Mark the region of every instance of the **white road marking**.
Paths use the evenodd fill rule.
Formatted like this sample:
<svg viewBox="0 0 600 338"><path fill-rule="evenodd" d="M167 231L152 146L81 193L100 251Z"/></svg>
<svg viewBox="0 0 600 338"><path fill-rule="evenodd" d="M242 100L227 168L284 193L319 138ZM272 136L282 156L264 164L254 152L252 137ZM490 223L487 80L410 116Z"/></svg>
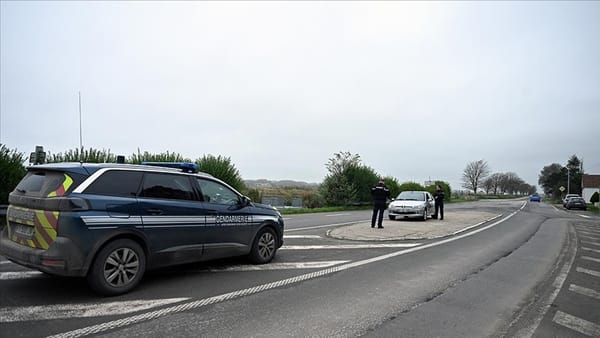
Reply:
<svg viewBox="0 0 600 338"><path fill-rule="evenodd" d="M600 300L600 292L590 289L571 284L569 287L569 291L575 292L595 299Z"/></svg>
<svg viewBox="0 0 600 338"><path fill-rule="evenodd" d="M284 235L283 238L286 239L318 239L322 238L322 236L316 235Z"/></svg>
<svg viewBox="0 0 600 338"><path fill-rule="evenodd" d="M576 257L576 246L572 246L570 252L561 254L558 260L559 262L562 258L560 257L566 256L570 258L562 267L558 275L555 279L552 284L552 288L553 290L549 297L543 301L542 311L539 312L530 325L523 329L523 333L520 337L532 337L535 331L539 326L542 320L554 302L560 291L564 283L573 264Z"/></svg>
<svg viewBox="0 0 600 338"><path fill-rule="evenodd" d="M591 219L592 217L585 215L583 215L579 214L579 216L587 219Z"/></svg>
<svg viewBox="0 0 600 338"><path fill-rule="evenodd" d="M596 324L580 318L570 315L561 311L557 311L553 319L554 322L558 324L585 335L596 337L600 336L600 325Z"/></svg>
<svg viewBox="0 0 600 338"><path fill-rule="evenodd" d="M600 272L594 270L577 267L576 270L577 272L584 273L591 275L595 277L600 277Z"/></svg>
<svg viewBox="0 0 600 338"><path fill-rule="evenodd" d="M592 245L596 246L600 246L600 243L591 242L587 241L581 241L582 244Z"/></svg>
<svg viewBox="0 0 600 338"><path fill-rule="evenodd" d="M593 249L585 247L582 247L582 250L587 251L595 252L596 253L600 253L600 250Z"/></svg>
<svg viewBox="0 0 600 338"><path fill-rule="evenodd" d="M22 271L20 272L1 272L0 275L0 280L13 280L20 279L37 278L42 277L45 275L41 272L37 271Z"/></svg>
<svg viewBox="0 0 600 338"><path fill-rule="evenodd" d="M207 271L214 272L221 272L225 271L230 272L258 271L267 270L278 270L301 269L307 269L324 268L346 263L348 263L348 260L340 260L336 261L326 261L304 262L290 263L292 262L284 263L273 263L258 265L234 265L221 268L211 268Z"/></svg>
<svg viewBox="0 0 600 338"><path fill-rule="evenodd" d="M387 244L360 244L338 245L291 245L287 246L285 245L280 248L280 250L304 250L327 249L364 249L387 248L408 248L417 246L422 244L420 243L391 243Z"/></svg>
<svg viewBox="0 0 600 338"><path fill-rule="evenodd" d="M331 224L323 225L308 227L301 228L287 229L284 230L285 233L292 232L308 230L309 230L332 227L338 226L355 224L357 223L371 221L369 220L364 220L360 221L356 221L340 223Z"/></svg>
<svg viewBox="0 0 600 338"><path fill-rule="evenodd" d="M600 240L600 237L598 236L581 235L580 235L581 238L596 240Z"/></svg>
<svg viewBox="0 0 600 338"><path fill-rule="evenodd" d="M351 215L348 213L340 213L336 214L326 214L323 216L328 217L333 217L342 216Z"/></svg>
<svg viewBox="0 0 600 338"><path fill-rule="evenodd" d="M587 256L581 256L581 259L586 260L587 260L600 263L600 259Z"/></svg>
<svg viewBox="0 0 600 338"><path fill-rule="evenodd" d="M598 236L600 236L600 231L596 232L597 231L593 231L586 229L582 229L577 232L587 235Z"/></svg>
<svg viewBox="0 0 600 338"><path fill-rule="evenodd" d="M8 307L0 308L0 323L42 320L50 320L68 318L75 318L96 317L114 315L121 315L146 310L160 306L168 305L189 300L189 298L173 298L169 299L124 301L103 303L77 304L52 304L40 306L18 307Z"/></svg>
<svg viewBox="0 0 600 338"><path fill-rule="evenodd" d="M371 258L359 261L347 263L310 273L304 274L286 279L260 285L253 287L190 302L162 309L94 325L55 335L50 337L60 338L67 337L79 337L87 335L95 334L131 325L141 322L173 314L200 308L209 305L239 298L273 289L278 288L308 280L315 279L324 276L392 258L438 246L472 236L478 233L492 228L514 216L518 212L513 212L501 220L468 233L420 246L402 250Z"/></svg>
<svg viewBox="0 0 600 338"><path fill-rule="evenodd" d="M8 264L12 264L12 262L10 261L0 261L0 265Z"/></svg>
<svg viewBox="0 0 600 338"><path fill-rule="evenodd" d="M494 220L502 216L501 214L500 214L481 222L474 225L469 226L465 228L459 230L451 234L454 235L455 235L469 230L473 228L475 228L487 222L489 222Z"/></svg>

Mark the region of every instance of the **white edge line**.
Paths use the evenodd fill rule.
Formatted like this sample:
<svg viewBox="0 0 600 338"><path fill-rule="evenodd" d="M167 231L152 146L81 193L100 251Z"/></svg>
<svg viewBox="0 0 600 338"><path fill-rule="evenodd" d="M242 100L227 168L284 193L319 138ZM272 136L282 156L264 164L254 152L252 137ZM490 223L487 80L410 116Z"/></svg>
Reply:
<svg viewBox="0 0 600 338"><path fill-rule="evenodd" d="M51 336L52 338L77 337L108 331L172 314L191 310L209 305L250 295L316 278L372 263L442 245L448 243L477 234L478 233L490 229L514 216L519 211L515 211L502 219L491 224L467 233L425 245L402 250L376 257L332 267L322 270L256 286L182 304L150 312L82 328Z"/></svg>
<svg viewBox="0 0 600 338"><path fill-rule="evenodd" d="M455 235L469 230L473 228L475 228L483 224L494 220L502 216L502 214L500 214L488 219L474 225L468 226L451 234L451 235Z"/></svg>
<svg viewBox="0 0 600 338"><path fill-rule="evenodd" d="M358 221L354 221L341 223L322 225L309 227L290 229L286 229L285 228L284 233L291 232L309 230L324 228L336 226L349 225L363 222L367 222L369 220L360 220Z"/></svg>

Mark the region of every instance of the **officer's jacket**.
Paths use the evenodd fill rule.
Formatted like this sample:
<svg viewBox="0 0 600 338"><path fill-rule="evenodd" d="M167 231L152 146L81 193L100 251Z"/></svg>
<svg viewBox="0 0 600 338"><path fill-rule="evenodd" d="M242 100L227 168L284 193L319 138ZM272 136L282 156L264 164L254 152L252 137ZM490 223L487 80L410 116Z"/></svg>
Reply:
<svg viewBox="0 0 600 338"><path fill-rule="evenodd" d="M371 189L371 193L375 202L386 202L386 201L390 196L390 190L384 185L379 185L379 184Z"/></svg>

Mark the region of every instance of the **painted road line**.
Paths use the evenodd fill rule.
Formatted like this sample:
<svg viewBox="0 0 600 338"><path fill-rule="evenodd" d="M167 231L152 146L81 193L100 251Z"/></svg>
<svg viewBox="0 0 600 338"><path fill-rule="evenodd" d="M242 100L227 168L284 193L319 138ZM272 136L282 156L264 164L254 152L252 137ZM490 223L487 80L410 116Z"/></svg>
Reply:
<svg viewBox="0 0 600 338"><path fill-rule="evenodd" d="M558 261L562 261L565 256L569 259L561 267L557 276L551 286L551 292L548 298L542 300L542 304L541 311L536 311L537 315L533 319L530 325L523 329L519 337L532 337L539 326L542 320L554 302L561 290L575 260L577 248L576 245L571 245L568 249L568 251L562 251L557 260Z"/></svg>
<svg viewBox="0 0 600 338"><path fill-rule="evenodd" d="M600 236L600 232L596 232L585 229L586 230L581 229L577 231L579 232L579 233L587 235L596 236Z"/></svg>
<svg viewBox="0 0 600 338"><path fill-rule="evenodd" d="M592 217L585 215L579 214L578 216L588 219L591 219Z"/></svg>
<svg viewBox="0 0 600 338"><path fill-rule="evenodd" d="M358 220L360 221L356 221L348 222L331 224L323 225L308 227L301 228L287 229L284 230L285 233L292 232L317 229L332 227L347 225L350 225L358 223L370 221L371 220Z"/></svg>
<svg viewBox="0 0 600 338"><path fill-rule="evenodd" d="M585 335L592 337L600 337L600 325L596 324L580 318L570 315L561 311L557 311L553 319L554 322L558 324Z"/></svg>
<svg viewBox="0 0 600 338"><path fill-rule="evenodd" d="M348 213L340 213L336 214L326 214L323 216L327 217L331 217L346 216L351 214Z"/></svg>
<svg viewBox="0 0 600 338"><path fill-rule="evenodd" d="M360 244L338 245L291 245L287 246L285 245L280 248L280 250L312 250L325 249L323 250L332 249L365 249L388 248L409 248L421 245L421 243L390 243L388 244Z"/></svg>
<svg viewBox="0 0 600 338"><path fill-rule="evenodd" d="M571 284L569 287L569 291L575 292L595 299L600 300L600 292L590 289Z"/></svg>
<svg viewBox="0 0 600 338"><path fill-rule="evenodd" d="M587 260L600 263L600 259L587 256L581 256L581 259L586 260Z"/></svg>
<svg viewBox="0 0 600 338"><path fill-rule="evenodd" d="M8 307L0 308L0 323L42 320L49 320L69 318L75 318L98 317L113 315L122 315L150 309L161 306L168 305L189 300L189 298L173 298L169 299L123 301L103 303L77 304L52 304L40 306L18 307Z"/></svg>
<svg viewBox="0 0 600 338"><path fill-rule="evenodd" d="M587 239L596 240L600 240L600 237L598 236L581 235L580 235L579 237Z"/></svg>
<svg viewBox="0 0 600 338"><path fill-rule="evenodd" d="M481 232L492 228L514 216L517 212L515 211L504 218L491 224L467 233L439 241L420 246L402 250L371 258L359 261L352 262L297 276L227 293L207 298L195 300L166 308L119 319L90 326L58 334L50 337L51 338L81 337L129 326L161 317L197 309L210 305L232 300L258 293L299 283L305 281L352 269L373 263L439 246L472 236Z"/></svg>
<svg viewBox="0 0 600 338"><path fill-rule="evenodd" d="M283 238L286 239L318 239L322 238L322 236L316 235L284 235Z"/></svg>
<svg viewBox="0 0 600 338"><path fill-rule="evenodd" d="M469 230L476 227L480 226L485 223L488 222L492 221L502 216L501 214L500 214L488 219L474 225L468 226L453 233L451 234L454 235L455 235Z"/></svg>
<svg viewBox="0 0 600 338"><path fill-rule="evenodd" d="M596 253L600 253L600 250L592 249L593 248L582 247L582 250L587 251L595 252Z"/></svg>
<svg viewBox="0 0 600 338"><path fill-rule="evenodd" d="M37 271L23 271L21 272L1 272L0 275L0 280L14 280L19 279L38 278L42 277L45 275L41 272Z"/></svg>
<svg viewBox="0 0 600 338"><path fill-rule="evenodd" d="M9 264L15 264L10 261L0 261L0 265Z"/></svg>
<svg viewBox="0 0 600 338"><path fill-rule="evenodd" d="M234 265L221 268L216 268L214 267L203 271L218 272L239 272L252 271L275 270L307 269L325 268L350 262L347 260L339 260L337 261L322 261L308 262L286 263L273 263L258 265Z"/></svg>
<svg viewBox="0 0 600 338"><path fill-rule="evenodd" d="M583 244L589 245L600 246L600 243L593 242L587 241L581 241L582 245Z"/></svg>
<svg viewBox="0 0 600 338"><path fill-rule="evenodd" d="M589 269L581 268L582 267L577 267L576 270L578 272L588 274L595 277L600 277L600 272L598 271L593 270Z"/></svg>

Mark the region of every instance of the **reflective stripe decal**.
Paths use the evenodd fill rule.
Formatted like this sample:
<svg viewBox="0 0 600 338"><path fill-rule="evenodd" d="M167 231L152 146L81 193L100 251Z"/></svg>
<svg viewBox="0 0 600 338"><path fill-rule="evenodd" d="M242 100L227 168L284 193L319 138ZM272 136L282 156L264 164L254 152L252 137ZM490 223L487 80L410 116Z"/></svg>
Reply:
<svg viewBox="0 0 600 338"><path fill-rule="evenodd" d="M72 185L73 181L71 177L64 173L65 179L61 185L59 186L57 190L51 192L46 196L49 197L58 197L63 196L70 187Z"/></svg>
<svg viewBox="0 0 600 338"><path fill-rule="evenodd" d="M48 249L57 236L57 230L59 215L59 211L50 211L30 209L18 207L10 206L7 212L7 218L9 222L9 231L10 239L15 242L28 247L42 249ZM30 226L33 228L31 234L25 234L17 232L13 227Z"/></svg>

